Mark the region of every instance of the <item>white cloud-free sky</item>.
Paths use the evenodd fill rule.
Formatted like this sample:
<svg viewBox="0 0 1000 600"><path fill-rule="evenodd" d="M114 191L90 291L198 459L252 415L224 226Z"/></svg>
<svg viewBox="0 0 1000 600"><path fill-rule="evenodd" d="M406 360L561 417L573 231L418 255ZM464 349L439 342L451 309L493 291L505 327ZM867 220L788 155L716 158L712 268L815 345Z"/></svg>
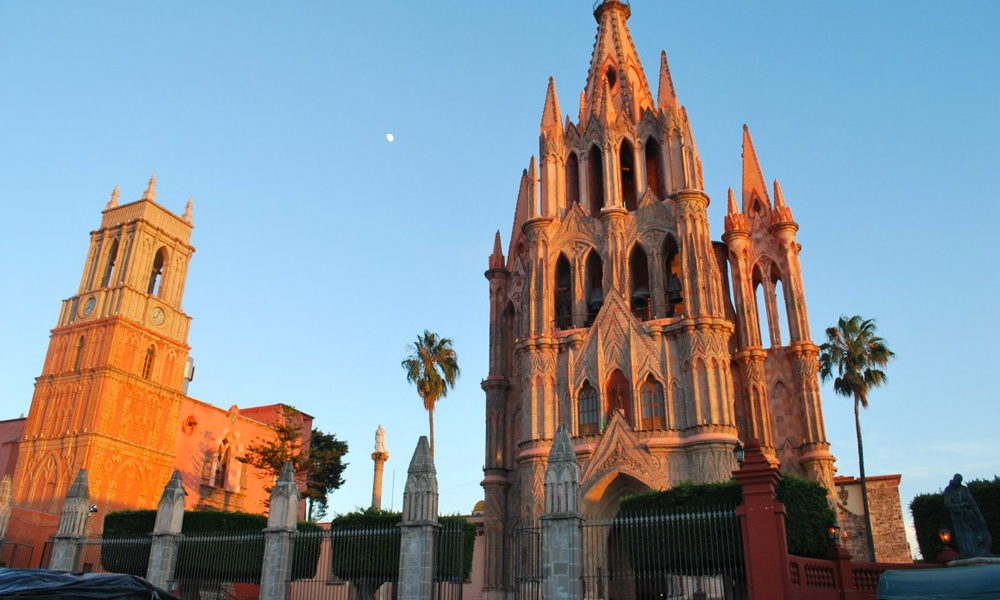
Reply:
<svg viewBox="0 0 1000 600"><path fill-rule="evenodd" d="M0 419L26 413L61 301L77 292L89 238L116 183L123 202L138 199L155 170L159 203L177 213L194 196L194 254L183 307L194 319L189 340L198 368L190 395L222 407L287 402L315 416L318 427L350 442L346 483L330 500L341 513L370 502L374 429L384 425L391 457L386 466L385 505L400 507L407 463L428 419L399 365L408 344L425 328L453 338L464 374L435 414L442 510L467 513L481 496L485 397L478 385L487 369L488 287L483 275L496 229L508 238L520 173L538 147L538 131L548 76L554 75L563 114L576 118L596 30L590 2L373 2L0 3L0 195L5 231L0 238ZM973 480L998 472L994 440L1000 418L993 386L1000 276L994 240L1000 220L1000 43L1000 4L989 2L688 3L635 0L630 26L650 81L655 85L660 49L666 49L679 99L687 107L702 158L714 238L721 236L727 187L740 188L741 125L749 124L766 180L778 178L796 219L813 340L842 313L873 317L898 358L889 368L890 385L874 391L863 418L868 474L902 473L902 500L942 488L956 471ZM827 433L841 474L858 474L852 404L823 387Z"/></svg>

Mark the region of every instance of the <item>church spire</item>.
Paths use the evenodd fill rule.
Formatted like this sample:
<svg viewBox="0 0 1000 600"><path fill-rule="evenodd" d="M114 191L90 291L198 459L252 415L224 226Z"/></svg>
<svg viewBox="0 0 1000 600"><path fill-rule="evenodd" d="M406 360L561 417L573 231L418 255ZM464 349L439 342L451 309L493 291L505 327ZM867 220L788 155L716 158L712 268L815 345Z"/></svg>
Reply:
<svg viewBox="0 0 1000 600"><path fill-rule="evenodd" d="M489 269L503 269L505 265L505 261L502 249L502 244L499 230L497 230L495 236L493 251L489 258Z"/></svg>
<svg viewBox="0 0 1000 600"><path fill-rule="evenodd" d="M594 105L599 102L611 103L616 112L625 112L637 121L646 109L654 109L656 105L652 95L626 22L631 14L629 5L621 0L605 0L595 7L594 15L599 25L584 95L587 110L581 112L585 114L595 112ZM608 96L601 98L605 82L612 93Z"/></svg>
<svg viewBox="0 0 1000 600"><path fill-rule="evenodd" d="M743 213L752 213L752 204L755 197L766 205L770 206L767 189L753 144L748 127L744 123L743 130L743 146L742 191Z"/></svg>
<svg viewBox="0 0 1000 600"><path fill-rule="evenodd" d="M661 61L658 88L658 104L660 109L666 112L669 107L675 111L679 111L679 103L669 69L666 52L661 50Z"/></svg>
<svg viewBox="0 0 1000 600"><path fill-rule="evenodd" d="M554 78L550 76L546 95L541 124L541 128L543 133L551 131L561 133L562 127L562 120L555 88Z"/></svg>
<svg viewBox="0 0 1000 600"><path fill-rule="evenodd" d="M149 182L147 188L142 197L142 200L147 201L155 202L155 196L156 176L154 172Z"/></svg>

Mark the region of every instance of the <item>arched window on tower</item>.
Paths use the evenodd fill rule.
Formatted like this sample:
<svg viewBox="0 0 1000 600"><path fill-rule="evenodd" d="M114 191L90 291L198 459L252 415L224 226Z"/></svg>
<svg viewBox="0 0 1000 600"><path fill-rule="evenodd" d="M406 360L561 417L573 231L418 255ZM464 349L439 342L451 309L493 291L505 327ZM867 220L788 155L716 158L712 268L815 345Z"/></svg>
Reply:
<svg viewBox="0 0 1000 600"><path fill-rule="evenodd" d="M115 268L119 246L118 238L117 238L112 241L107 257L107 260L103 276L102 275L101 286L105 288L113 284L113 279L115 272Z"/></svg>
<svg viewBox="0 0 1000 600"><path fill-rule="evenodd" d="M154 345L150 345L146 353L143 364L142 375L143 379L150 379L153 371L156 355L156 350Z"/></svg>
<svg viewBox="0 0 1000 600"><path fill-rule="evenodd" d="M584 326L589 327L593 322L604 303L603 280L603 264L601 258L596 250L591 250L586 260L585 283L585 296L587 307L587 315Z"/></svg>
<svg viewBox="0 0 1000 600"><path fill-rule="evenodd" d="M676 241L671 235L667 235L665 239L662 253L663 259L665 294L667 304L666 309L666 317L684 314L684 296L682 284L680 257L678 246Z"/></svg>
<svg viewBox="0 0 1000 600"><path fill-rule="evenodd" d="M637 208L637 187L634 151L632 144L627 140L623 140L620 146L619 158L622 201L625 208L630 212L634 212Z"/></svg>
<svg viewBox="0 0 1000 600"><path fill-rule="evenodd" d="M567 158L566 163L565 181L567 198L567 209L574 203L580 203L579 172L579 161L575 152L570 152Z"/></svg>
<svg viewBox="0 0 1000 600"><path fill-rule="evenodd" d="M629 259L630 298L630 304L633 315L639 320L644 321L650 319L650 298L649 277L647 255L640 244L636 243L631 251Z"/></svg>
<svg viewBox="0 0 1000 600"><path fill-rule="evenodd" d="M579 392L578 399L578 435L582 436L587 435L594 435L600 433L599 412L599 402L597 390L590 385L589 381L585 381Z"/></svg>
<svg viewBox="0 0 1000 600"><path fill-rule="evenodd" d="M641 425L642 429L666 429L666 414L664 392L663 386L650 375L643 383L640 388Z"/></svg>
<svg viewBox="0 0 1000 600"><path fill-rule="evenodd" d="M573 303L572 276L572 270L569 261L564 254L560 254L556 264L555 275L554 303L555 315L555 325L557 329L570 329L572 325L572 307Z"/></svg>
<svg viewBox="0 0 1000 600"><path fill-rule="evenodd" d="M508 301L503 312L503 334L504 338L501 348L501 359L503 362L501 369L502 373L509 376L513 375L513 348L515 340L515 334L516 312L512 301Z"/></svg>
<svg viewBox="0 0 1000 600"><path fill-rule="evenodd" d="M757 317L758 323L758 328L760 332L760 337L763 347L768 348L772 346L771 332L768 317L765 289L765 287L759 276L759 271L755 271L753 283Z"/></svg>
<svg viewBox="0 0 1000 600"><path fill-rule="evenodd" d="M665 179L663 175L662 156L661 147L655 138L651 137L646 140L645 147L645 167L647 187L653 191L661 201L666 197L665 183Z"/></svg>
<svg viewBox="0 0 1000 600"><path fill-rule="evenodd" d="M771 276L772 288L775 293L773 315L777 325L775 328L775 336L777 339L773 345L780 346L791 341L789 326L788 303L786 300L784 287L781 278L781 274L776 264L772 264L772 272ZM778 310L783 307L785 310Z"/></svg>
<svg viewBox="0 0 1000 600"><path fill-rule="evenodd" d="M598 217L604 205L604 190L603 161L601 152L598 146L594 145L590 149L588 156L588 163L587 167L588 175L588 192L591 217Z"/></svg>
<svg viewBox="0 0 1000 600"><path fill-rule="evenodd" d="M84 336L81 336L78 341L75 354L73 371L79 371L80 369L85 347L85 340Z"/></svg>
<svg viewBox="0 0 1000 600"><path fill-rule="evenodd" d="M163 272L166 260L166 249L161 247L157 252L154 258L147 290L147 294L159 296L162 291Z"/></svg>

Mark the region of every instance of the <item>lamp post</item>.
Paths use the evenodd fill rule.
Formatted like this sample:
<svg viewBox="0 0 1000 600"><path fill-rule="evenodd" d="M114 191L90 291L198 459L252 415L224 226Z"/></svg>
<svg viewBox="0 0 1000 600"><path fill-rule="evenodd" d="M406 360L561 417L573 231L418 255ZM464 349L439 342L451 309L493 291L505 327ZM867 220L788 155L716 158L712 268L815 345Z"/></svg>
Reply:
<svg viewBox="0 0 1000 600"><path fill-rule="evenodd" d="M952 538L952 532L946 528L941 528L938 533L938 537L944 547L935 558L935 562L942 564L946 564L959 558L959 554L950 545Z"/></svg>

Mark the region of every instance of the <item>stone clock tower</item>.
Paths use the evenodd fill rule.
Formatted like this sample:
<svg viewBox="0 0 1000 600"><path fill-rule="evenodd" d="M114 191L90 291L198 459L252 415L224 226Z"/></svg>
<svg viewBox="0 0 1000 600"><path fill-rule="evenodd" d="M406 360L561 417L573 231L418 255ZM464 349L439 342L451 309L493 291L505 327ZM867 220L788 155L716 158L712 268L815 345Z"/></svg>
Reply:
<svg viewBox="0 0 1000 600"><path fill-rule="evenodd" d="M155 202L155 175L140 200L119 205L117 186L105 209L99 228L91 233L90 245L78 291L63 303L35 389L20 448L15 476L14 503L26 510L21 514L39 526L48 526L61 508L61 502L80 469L88 470L91 498L101 513L118 508L154 507L160 492L175 467L176 441L184 398L183 386L189 349L187 342L190 319L181 308L188 266L194 250L190 243L192 228L191 200L180 218Z"/></svg>

